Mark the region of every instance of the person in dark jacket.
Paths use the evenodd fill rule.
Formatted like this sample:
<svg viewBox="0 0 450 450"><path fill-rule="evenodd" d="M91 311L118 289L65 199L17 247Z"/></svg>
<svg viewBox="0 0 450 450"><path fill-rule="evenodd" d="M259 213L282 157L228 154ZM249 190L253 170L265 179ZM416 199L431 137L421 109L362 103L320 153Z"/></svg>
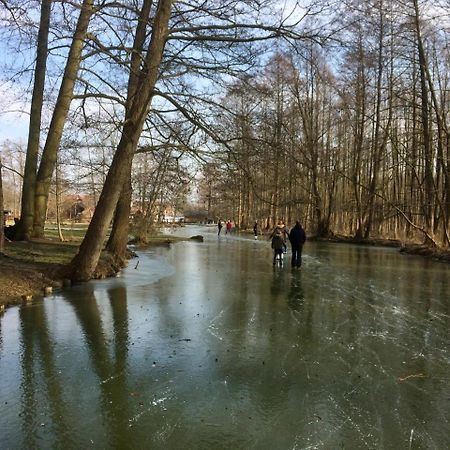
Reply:
<svg viewBox="0 0 450 450"><path fill-rule="evenodd" d="M278 259L281 266L283 265L283 258L284 242L281 231L277 231L272 238L271 245L271 246L274 251L273 262L274 267L276 264L277 259Z"/></svg>
<svg viewBox="0 0 450 450"><path fill-rule="evenodd" d="M299 221L296 221L295 225L291 230L289 234L289 239L291 244L292 250L292 256L291 263L292 267L301 267L302 261L302 249L304 244L306 240L306 234Z"/></svg>
<svg viewBox="0 0 450 450"><path fill-rule="evenodd" d="M257 220L255 220L254 227L253 226L254 238L255 240L258 239L258 224Z"/></svg>

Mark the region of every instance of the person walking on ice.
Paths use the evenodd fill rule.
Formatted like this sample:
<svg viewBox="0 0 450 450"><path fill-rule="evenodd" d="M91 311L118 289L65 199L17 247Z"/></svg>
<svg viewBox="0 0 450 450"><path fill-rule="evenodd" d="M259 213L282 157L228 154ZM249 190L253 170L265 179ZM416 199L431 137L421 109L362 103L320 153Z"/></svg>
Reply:
<svg viewBox="0 0 450 450"><path fill-rule="evenodd" d="M226 232L224 233L228 234L231 234L232 226L232 224L230 220L229 219L226 223Z"/></svg>
<svg viewBox="0 0 450 450"><path fill-rule="evenodd" d="M296 221L295 225L291 230L289 234L289 240L291 244L292 252L292 256L291 263L292 267L300 268L302 263L302 249L304 244L306 240L306 234L299 221Z"/></svg>
<svg viewBox="0 0 450 450"><path fill-rule="evenodd" d="M286 241L289 237L289 233L288 229L282 220L279 220L278 223L270 235L270 238L272 238L278 233L280 234L281 238L283 241L283 253L287 253L287 246Z"/></svg>
<svg viewBox="0 0 450 450"><path fill-rule="evenodd" d="M254 239L257 240L258 238L258 223L256 219L254 225L253 229L254 235Z"/></svg>
<svg viewBox="0 0 450 450"><path fill-rule="evenodd" d="M273 265L276 265L277 259L279 262L281 267L283 264L283 260L284 242L281 231L277 230L272 237L271 246L274 252L273 261Z"/></svg>

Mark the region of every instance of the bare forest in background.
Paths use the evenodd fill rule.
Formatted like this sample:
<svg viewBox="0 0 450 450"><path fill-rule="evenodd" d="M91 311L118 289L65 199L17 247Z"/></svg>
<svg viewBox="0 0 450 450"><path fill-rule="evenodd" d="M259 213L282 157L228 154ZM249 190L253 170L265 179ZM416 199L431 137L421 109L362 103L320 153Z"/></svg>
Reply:
<svg viewBox="0 0 450 450"><path fill-rule="evenodd" d="M380 2L368 2L354 10L348 10L342 25L346 25L345 42L325 47L311 43L297 52L284 51L276 53L261 70L230 85L224 101L230 113L222 116L219 134L227 144L219 163L215 160L205 166L202 188L204 204L217 211L225 210L246 229L256 217L270 228L279 217L291 224L299 218L312 233L325 237L337 234L362 238L391 238L432 243L448 248L449 241L450 186L449 171L450 156L448 120L449 112L449 64L448 33L422 18L416 2Z"/></svg>

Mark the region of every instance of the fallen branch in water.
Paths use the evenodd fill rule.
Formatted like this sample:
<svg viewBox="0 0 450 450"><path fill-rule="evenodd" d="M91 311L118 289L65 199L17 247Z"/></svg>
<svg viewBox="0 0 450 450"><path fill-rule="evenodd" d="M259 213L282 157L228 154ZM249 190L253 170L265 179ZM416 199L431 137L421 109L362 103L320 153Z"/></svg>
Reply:
<svg viewBox="0 0 450 450"><path fill-rule="evenodd" d="M402 378L403 377L399 377L398 380L398 381L402 382L410 378L423 378L427 376L419 372L419 374L412 374Z"/></svg>

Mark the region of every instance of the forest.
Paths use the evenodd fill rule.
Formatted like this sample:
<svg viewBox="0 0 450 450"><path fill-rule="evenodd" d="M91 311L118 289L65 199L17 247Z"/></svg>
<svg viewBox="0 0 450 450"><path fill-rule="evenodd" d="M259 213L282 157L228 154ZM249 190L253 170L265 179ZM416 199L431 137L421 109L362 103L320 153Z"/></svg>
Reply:
<svg viewBox="0 0 450 450"><path fill-rule="evenodd" d="M2 116L21 110L29 121L26 145L2 135L0 153L0 209L7 209L19 188L20 219L16 239L43 238L50 207L58 213L63 195L84 195L95 206L89 227L69 270L71 280L91 279L104 246L120 266L126 260L131 208L141 211L139 232L146 233L162 204L180 207L195 203L210 219L232 218L239 229L249 229L257 219L267 229L283 218L288 224L300 220L310 235L326 238L341 234L358 240L381 238L423 243L443 250L449 247L450 182L449 65L449 3L424 0L321 1L223 0L200 1L144 0L112 1L1 0L0 5Z"/></svg>

